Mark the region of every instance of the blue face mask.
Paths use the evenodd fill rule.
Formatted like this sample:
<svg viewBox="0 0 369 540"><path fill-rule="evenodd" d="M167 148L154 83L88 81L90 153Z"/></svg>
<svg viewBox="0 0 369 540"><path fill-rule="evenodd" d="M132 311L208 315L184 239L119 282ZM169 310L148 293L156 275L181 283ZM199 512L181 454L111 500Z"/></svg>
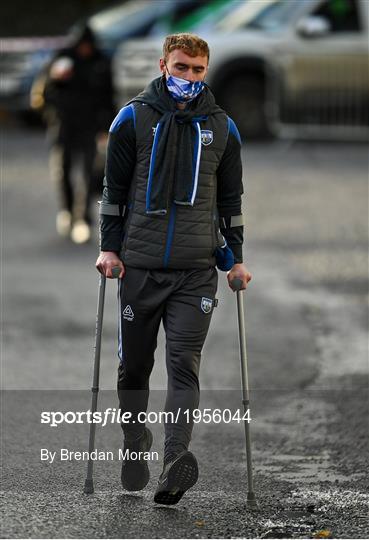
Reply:
<svg viewBox="0 0 369 540"><path fill-rule="evenodd" d="M191 101L197 97L204 89L204 82L202 81L191 82L181 78L175 77L170 74L166 81L167 87L170 94L175 101L181 103L186 103Z"/></svg>

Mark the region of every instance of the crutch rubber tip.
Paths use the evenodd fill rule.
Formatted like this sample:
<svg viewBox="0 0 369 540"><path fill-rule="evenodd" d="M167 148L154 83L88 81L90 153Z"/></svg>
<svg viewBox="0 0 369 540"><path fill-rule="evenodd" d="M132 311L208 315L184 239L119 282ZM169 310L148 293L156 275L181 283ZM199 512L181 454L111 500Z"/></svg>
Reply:
<svg viewBox="0 0 369 540"><path fill-rule="evenodd" d="M257 511L259 508L256 499L255 495L252 491L250 494L250 491L247 495L247 508L253 511Z"/></svg>
<svg viewBox="0 0 369 540"><path fill-rule="evenodd" d="M85 480L84 493L86 494L90 494L94 493L94 488L93 481L88 479Z"/></svg>

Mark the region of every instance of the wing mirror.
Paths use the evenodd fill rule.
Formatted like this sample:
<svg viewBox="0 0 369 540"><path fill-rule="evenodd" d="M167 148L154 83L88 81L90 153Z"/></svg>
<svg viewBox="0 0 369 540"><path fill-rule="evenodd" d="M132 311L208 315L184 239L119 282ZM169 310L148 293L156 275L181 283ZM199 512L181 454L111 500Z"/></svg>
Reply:
<svg viewBox="0 0 369 540"><path fill-rule="evenodd" d="M321 16L309 16L305 17L298 22L296 27L297 33L303 37L307 38L322 37L326 35L330 32L331 28L330 22L325 17Z"/></svg>

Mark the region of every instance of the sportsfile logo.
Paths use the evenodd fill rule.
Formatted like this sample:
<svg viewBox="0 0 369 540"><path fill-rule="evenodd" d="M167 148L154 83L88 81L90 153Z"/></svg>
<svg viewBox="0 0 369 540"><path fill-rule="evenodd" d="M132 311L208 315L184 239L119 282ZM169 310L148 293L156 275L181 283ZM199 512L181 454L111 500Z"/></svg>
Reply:
<svg viewBox="0 0 369 540"><path fill-rule="evenodd" d="M251 423L250 409L242 411L238 409L233 410L229 409L212 408L198 409L182 409L180 406L177 410L171 411L140 411L133 421L142 424L148 423L153 424L159 423L163 424L183 422L190 423L198 423L202 422L207 424L211 423L218 424L223 422L227 424L233 422L241 423L245 421ZM57 427L62 424L101 424L102 427L112 424L127 424L132 423L133 413L110 407L104 410L98 411L85 410L87 411L42 411L40 418L41 424L46 424L50 427Z"/></svg>
<svg viewBox="0 0 369 540"><path fill-rule="evenodd" d="M124 310L123 313L123 318L129 321L133 321L134 317L134 314L132 309L130 305L127 305Z"/></svg>

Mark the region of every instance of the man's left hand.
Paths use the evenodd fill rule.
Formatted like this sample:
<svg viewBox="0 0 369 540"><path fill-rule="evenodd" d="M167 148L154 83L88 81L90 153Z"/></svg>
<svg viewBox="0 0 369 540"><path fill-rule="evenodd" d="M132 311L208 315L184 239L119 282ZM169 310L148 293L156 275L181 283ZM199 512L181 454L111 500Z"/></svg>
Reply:
<svg viewBox="0 0 369 540"><path fill-rule="evenodd" d="M227 274L228 283L231 289L234 290L231 284L234 279L236 278L241 279L241 280L243 284L241 288L241 290L243 290L247 288L247 286L248 282L252 279L252 275L251 274L243 263L236 263Z"/></svg>

